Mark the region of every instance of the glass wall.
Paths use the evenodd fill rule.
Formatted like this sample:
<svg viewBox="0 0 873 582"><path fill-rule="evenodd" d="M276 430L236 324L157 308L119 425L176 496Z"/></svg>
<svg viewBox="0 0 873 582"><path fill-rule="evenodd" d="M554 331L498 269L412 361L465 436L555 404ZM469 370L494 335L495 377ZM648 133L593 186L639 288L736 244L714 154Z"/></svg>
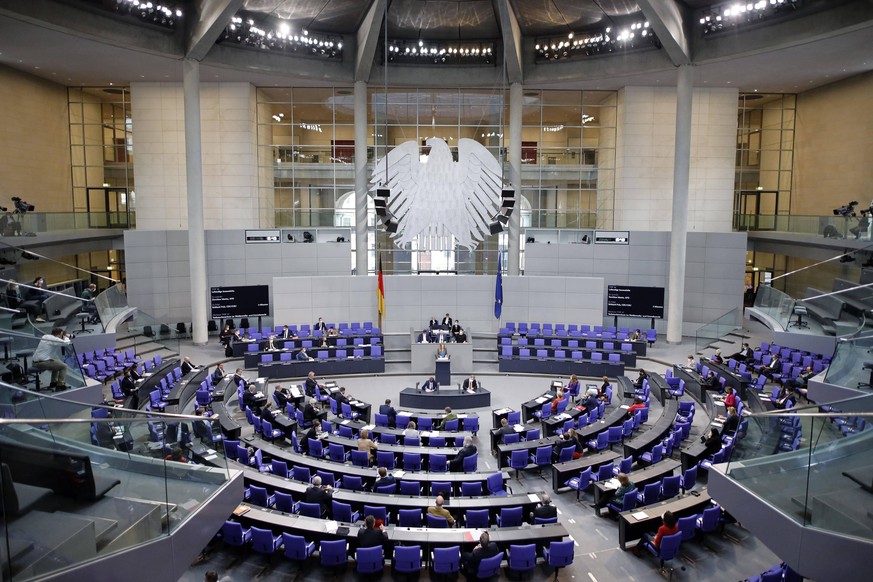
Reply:
<svg viewBox="0 0 873 582"><path fill-rule="evenodd" d="M352 88L258 88L259 188L272 191L261 193L275 201L275 225L283 227L320 226L354 227L354 98ZM515 209L521 213L522 227L611 228L614 191L616 92L548 91L525 91L523 105L521 199ZM415 141L426 156L425 141L432 136L444 139L456 157L459 139L472 138L487 148L503 166L507 177L506 142L508 135L508 93L501 88L469 89L422 89L394 87L369 89L367 117L368 177L373 163L404 142ZM369 270L375 271L377 248L383 251L384 272L440 272L487 273L496 269L496 251L507 246L506 235L490 236L472 251L459 247L453 237L420 238L401 250L377 226L372 201L368 215Z"/></svg>
<svg viewBox="0 0 873 582"><path fill-rule="evenodd" d="M88 228L126 228L132 226L135 195L133 165L133 125L129 87L87 87L68 89L72 181L74 213L87 213L87 225L78 226Z"/></svg>
<svg viewBox="0 0 873 582"><path fill-rule="evenodd" d="M792 177L796 95L744 93L739 96L736 170L735 185L735 228L742 230L777 230L777 216L788 214L790 210Z"/></svg>

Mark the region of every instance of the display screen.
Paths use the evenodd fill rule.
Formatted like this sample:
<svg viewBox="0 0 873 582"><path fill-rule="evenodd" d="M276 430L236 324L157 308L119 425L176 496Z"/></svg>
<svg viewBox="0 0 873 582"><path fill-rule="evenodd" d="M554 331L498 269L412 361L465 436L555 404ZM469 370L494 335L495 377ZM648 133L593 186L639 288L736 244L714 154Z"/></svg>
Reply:
<svg viewBox="0 0 873 582"><path fill-rule="evenodd" d="M607 297L607 316L614 316L657 318L662 319L664 315L664 303L665 289L661 287L644 287L613 285L609 285Z"/></svg>
<svg viewBox="0 0 873 582"><path fill-rule="evenodd" d="M269 287L265 285L256 285L252 286L211 287L211 303L212 319L243 317L269 316L270 312L269 295Z"/></svg>

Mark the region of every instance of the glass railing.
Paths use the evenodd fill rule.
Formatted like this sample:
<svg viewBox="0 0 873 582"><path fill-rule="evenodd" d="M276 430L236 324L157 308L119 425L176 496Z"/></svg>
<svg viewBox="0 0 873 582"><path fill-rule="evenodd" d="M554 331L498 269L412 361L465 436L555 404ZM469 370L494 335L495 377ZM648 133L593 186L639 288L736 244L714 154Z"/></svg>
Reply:
<svg viewBox="0 0 873 582"><path fill-rule="evenodd" d="M134 348L137 354L147 351L155 350L144 350L145 344L158 344L176 354L180 354L180 342L188 335L180 336L177 332L175 324L166 323L140 311L136 310L133 314L116 328L118 338L134 342L127 345ZM186 332L191 333L188 329L186 323Z"/></svg>
<svg viewBox="0 0 873 582"><path fill-rule="evenodd" d="M16 387L0 382L0 394L4 394L4 417L0 422L0 461L2 468L4 526L0 545L11 550L1 557L4 579L28 580L94 560L170 535L227 482L230 476L223 454L218 456L211 434L221 434L218 425L201 417L147 413L108 406L93 406L31 393L22 398L8 396L22 391ZM56 417L60 406L65 418Z"/></svg>
<svg viewBox="0 0 873 582"><path fill-rule="evenodd" d="M122 285L113 285L102 292L93 300L100 320L104 326L115 317L125 312L129 309L129 307L126 294Z"/></svg>
<svg viewBox="0 0 873 582"><path fill-rule="evenodd" d="M869 539L873 537L864 508L870 506L869 488L873 477L873 430L869 430L873 417L873 412L853 413L847 416L839 412L840 403L832 403L833 412L820 413L815 405L786 411L782 410L745 416L765 431L763 438L748 448L738 444L725 473L750 492L801 525ZM747 435L751 435L755 428L750 428Z"/></svg>
<svg viewBox="0 0 873 582"><path fill-rule="evenodd" d="M827 383L853 388L861 388L867 391L873 391L873 386L870 386L873 370L866 365L873 366L873 335L867 334L856 337L842 340L837 342L834 356L824 378Z"/></svg>
<svg viewBox="0 0 873 582"><path fill-rule="evenodd" d="M863 240L870 240L869 229L859 230L860 217L847 217L832 215L800 215L744 214L734 213L734 229L741 231L775 231L833 238L859 238Z"/></svg>
<svg viewBox="0 0 873 582"><path fill-rule="evenodd" d="M783 292L768 285L760 285L757 289L754 305L755 308L769 316L781 325L783 329L787 330L796 300Z"/></svg>
<svg viewBox="0 0 873 582"><path fill-rule="evenodd" d="M30 212L23 215L9 215L9 220L2 223L1 236L25 236L33 234L62 231L97 229L123 229L135 227L135 211L101 211L97 212Z"/></svg>
<svg viewBox="0 0 873 582"><path fill-rule="evenodd" d="M743 319L739 309L735 309L728 312L712 322L706 324L698 329L695 334L695 341L696 351L699 352L721 339L729 333L740 327L739 322Z"/></svg>

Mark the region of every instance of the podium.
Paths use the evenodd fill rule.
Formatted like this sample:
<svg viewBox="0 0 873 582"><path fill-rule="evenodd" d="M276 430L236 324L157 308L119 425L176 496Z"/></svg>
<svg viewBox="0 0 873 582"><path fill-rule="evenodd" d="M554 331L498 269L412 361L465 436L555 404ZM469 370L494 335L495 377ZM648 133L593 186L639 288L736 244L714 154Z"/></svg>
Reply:
<svg viewBox="0 0 873 582"><path fill-rule="evenodd" d="M437 358L435 362L435 379L441 387L449 388L451 384L451 362L449 358Z"/></svg>

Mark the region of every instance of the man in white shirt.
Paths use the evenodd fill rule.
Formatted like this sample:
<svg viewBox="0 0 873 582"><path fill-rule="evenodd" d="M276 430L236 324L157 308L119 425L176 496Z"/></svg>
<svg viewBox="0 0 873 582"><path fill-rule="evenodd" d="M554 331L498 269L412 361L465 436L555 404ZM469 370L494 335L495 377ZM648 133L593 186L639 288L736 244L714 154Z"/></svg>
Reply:
<svg viewBox="0 0 873 582"><path fill-rule="evenodd" d="M61 390L69 388L65 383L67 366L64 362L63 348L71 344L71 340L66 335L62 328L57 327L52 330L51 334L47 334L42 337L33 355L33 362L32 367L37 370L51 370L51 380L49 387L56 390Z"/></svg>

